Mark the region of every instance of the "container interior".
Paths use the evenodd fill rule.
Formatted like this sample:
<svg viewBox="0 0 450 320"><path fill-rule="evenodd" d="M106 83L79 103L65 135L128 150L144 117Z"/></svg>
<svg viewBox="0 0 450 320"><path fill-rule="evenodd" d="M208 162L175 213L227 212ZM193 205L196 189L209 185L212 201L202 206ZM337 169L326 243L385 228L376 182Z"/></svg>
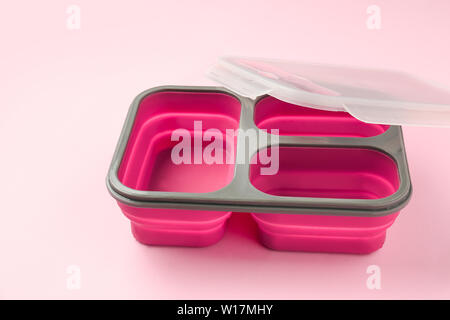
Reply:
<svg viewBox="0 0 450 320"><path fill-rule="evenodd" d="M119 180L126 186L137 190L179 192L212 192L224 187L232 180L234 173L234 161L229 161L227 157L234 157L236 147L236 138L226 140L226 129L238 129L241 108L239 100L230 95L216 92L205 92L164 91L151 94L141 100L123 158L118 173ZM179 159L183 158L183 162L174 160L174 154L178 155ZM189 153L184 152L189 149Z"/></svg>
<svg viewBox="0 0 450 320"><path fill-rule="evenodd" d="M362 199L374 199L383 198L395 193L399 186L399 179L397 165L393 159L381 152L369 149L353 148L288 147L278 147L279 161L278 173L271 175L261 174L263 166L257 153L250 166L250 180L254 187L265 193L277 196L301 197ZM277 150L270 150L273 159L273 153Z"/></svg>
<svg viewBox="0 0 450 320"><path fill-rule="evenodd" d="M280 135L306 136L352 137L369 137L378 135L383 133L390 127L387 125L365 123L355 118L347 112L327 111L294 105L277 99L271 96L267 96L258 101L255 107L254 120L256 125L261 129L271 130L272 129L278 129Z"/></svg>

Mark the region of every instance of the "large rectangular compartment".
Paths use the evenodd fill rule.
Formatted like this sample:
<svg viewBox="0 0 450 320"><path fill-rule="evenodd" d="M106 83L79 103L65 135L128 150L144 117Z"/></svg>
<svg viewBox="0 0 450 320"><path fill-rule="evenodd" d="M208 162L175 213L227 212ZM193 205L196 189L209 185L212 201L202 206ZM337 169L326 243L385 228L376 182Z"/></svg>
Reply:
<svg viewBox="0 0 450 320"><path fill-rule="evenodd" d="M215 191L224 187L231 182L234 174L234 165L226 162L207 164L203 162L197 163L194 152L190 154L185 162L175 163L172 152L182 138L193 147L197 141L199 154L203 154L205 146L202 135L212 128L223 133L228 129L236 130L239 126L240 101L226 93L212 92L161 91L144 97L139 103L118 173L119 180L128 188L145 191L186 192L203 193ZM132 231L137 240L146 244L201 246L209 245L219 240L224 231L224 223L232 212L188 210L178 209L138 208L118 202L122 210L132 222ZM223 147L223 158L229 153L235 153L236 141L226 144L226 140L217 142Z"/></svg>
<svg viewBox="0 0 450 320"><path fill-rule="evenodd" d="M257 161L250 165L250 181L254 187L263 192L276 196L351 199L378 199L390 196L398 190L399 182L398 170L395 161L385 154L375 150L358 148L281 147L280 147L279 148L279 169L277 175L261 175L262 164ZM261 214L253 213L253 217L258 225L262 243L271 248L281 250L317 251L336 252L368 253L381 247L384 242L386 230L395 220L397 213L379 217L348 217L329 215L306 215Z"/></svg>

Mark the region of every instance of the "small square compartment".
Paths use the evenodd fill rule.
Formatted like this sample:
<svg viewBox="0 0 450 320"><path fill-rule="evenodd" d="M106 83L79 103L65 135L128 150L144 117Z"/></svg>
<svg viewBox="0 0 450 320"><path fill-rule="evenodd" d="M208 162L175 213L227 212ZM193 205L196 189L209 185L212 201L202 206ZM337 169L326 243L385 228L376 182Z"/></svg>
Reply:
<svg viewBox="0 0 450 320"><path fill-rule="evenodd" d="M388 125L374 124L365 123L355 118L347 112L318 110L313 108L299 106L282 101L270 96L266 96L257 102L255 107L254 118L255 123L258 128L267 130L278 129L280 135L305 136L351 137L368 137L380 135L390 128Z"/></svg>
<svg viewBox="0 0 450 320"><path fill-rule="evenodd" d="M201 155L210 141L204 142L202 136L209 129L219 130L224 138L228 129L237 130L239 123L241 106L239 100L228 94L218 92L182 91L163 91L150 94L141 100L123 158L118 173L119 180L128 187L138 190L148 191L189 192L202 193L215 191L224 187L232 180L234 173L234 165L226 162L227 151L235 155L236 141L229 142L225 138L218 142L222 147L223 163L205 163L202 158L201 163L195 163L193 157L196 150L191 151L191 163L175 164L171 158L172 149L179 141L171 141L172 133L176 130L182 129L190 134L191 146L194 146L194 140L198 138L201 145ZM194 130L195 121L201 121L201 130Z"/></svg>
<svg viewBox="0 0 450 320"><path fill-rule="evenodd" d="M385 154L375 150L358 148L333 148L280 146L279 151L279 171L274 175L261 175L260 170L263 166L258 162L250 165L250 180L254 187L261 191L272 195L294 197L336 198L355 199L376 199L383 198L395 193L399 186L399 179L397 167L395 161Z"/></svg>

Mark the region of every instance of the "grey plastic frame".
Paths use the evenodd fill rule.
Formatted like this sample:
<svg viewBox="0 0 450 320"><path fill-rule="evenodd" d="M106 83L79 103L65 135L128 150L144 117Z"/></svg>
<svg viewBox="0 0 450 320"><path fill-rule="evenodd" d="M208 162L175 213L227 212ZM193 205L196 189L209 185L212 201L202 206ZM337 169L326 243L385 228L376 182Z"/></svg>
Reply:
<svg viewBox="0 0 450 320"><path fill-rule="evenodd" d="M400 183L398 190L393 194L387 197L378 199L349 199L277 196L264 193L253 186L249 179L250 164L236 164L232 181L225 187L213 192L203 193L147 191L136 190L123 185L118 178L118 171L121 163L140 103L147 96L161 91L210 92L225 93L239 100L241 104L240 129L246 130L250 129L259 130L254 121L254 107L263 96L254 100L240 96L222 87L198 86L160 86L142 92L133 101L129 110L108 172L106 184L109 191L116 200L127 205L138 207L225 211L268 213L305 214L354 216L370 217L381 216L397 212L405 206L411 197L412 189L401 128L400 126L392 126L385 132L377 136L360 138L346 137L279 136L279 145L292 147L360 148L377 150L391 157L397 165ZM272 146L269 142L260 146L246 146L238 143L235 157L239 157L240 153L250 151L252 155L264 148Z"/></svg>

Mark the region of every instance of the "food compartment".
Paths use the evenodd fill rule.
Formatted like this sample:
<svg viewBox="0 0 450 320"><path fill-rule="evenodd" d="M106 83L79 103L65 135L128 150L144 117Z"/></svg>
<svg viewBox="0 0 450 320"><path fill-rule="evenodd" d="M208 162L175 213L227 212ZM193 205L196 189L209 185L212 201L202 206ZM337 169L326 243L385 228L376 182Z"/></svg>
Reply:
<svg viewBox="0 0 450 320"><path fill-rule="evenodd" d="M136 190L178 192L194 192L201 193L215 191L224 187L232 180L234 173L234 158L231 162L227 157L231 157L235 154L236 140L226 139L226 129L236 130L239 126L240 110L240 104L239 100L225 93L209 92L176 92L168 91L150 94L141 101L123 159L118 174L119 179L125 185ZM214 143L215 149L210 144Z"/></svg>
<svg viewBox="0 0 450 320"><path fill-rule="evenodd" d="M278 150L279 165L277 173L272 175L262 175L264 165L256 160L250 166L250 180L254 187L261 191L272 195L294 197L336 198L357 199L377 199L386 197L394 193L399 185L398 171L395 162L389 156L376 150L355 148L293 147L281 146ZM274 160L273 151L270 151Z"/></svg>
<svg viewBox="0 0 450 320"><path fill-rule="evenodd" d="M347 112L335 111L328 111L295 105L277 99L271 96L266 96L256 103L254 115L254 120L257 127L270 131L272 129L278 129L280 135L304 136L352 137L367 137L376 136L382 134L390 127L386 125L365 123L355 118Z"/></svg>
<svg viewBox="0 0 450 320"><path fill-rule="evenodd" d="M201 193L212 192L224 187L234 178L234 158L237 140L234 136L231 140L226 138L227 129L236 130L239 126L241 106L238 99L226 93L213 91L163 91L147 94L139 103L132 128L118 172L118 178L126 186L139 191ZM220 211L190 210L182 208L171 209L151 208L128 205L119 201L119 205L123 213L130 219L133 234L138 241L145 244L160 245L195 246L206 246L217 242L223 235L226 222L232 212Z"/></svg>
<svg viewBox="0 0 450 320"><path fill-rule="evenodd" d="M354 148L290 147L280 146L279 151L279 169L275 175L261 175L263 166L257 159L251 164L249 178L255 188L270 195L288 197L308 197L317 198L317 203L322 198L351 199L357 200L364 199L369 201L390 196L399 188L399 178L397 166L394 160L382 152L370 149ZM316 251L329 252L368 253L380 248L384 242L386 230L394 221L398 213L375 217L365 217L351 216L351 209L343 210L342 216L328 212L326 207L317 209L309 214L253 213L253 217L258 224L261 240L266 246L279 250Z"/></svg>

